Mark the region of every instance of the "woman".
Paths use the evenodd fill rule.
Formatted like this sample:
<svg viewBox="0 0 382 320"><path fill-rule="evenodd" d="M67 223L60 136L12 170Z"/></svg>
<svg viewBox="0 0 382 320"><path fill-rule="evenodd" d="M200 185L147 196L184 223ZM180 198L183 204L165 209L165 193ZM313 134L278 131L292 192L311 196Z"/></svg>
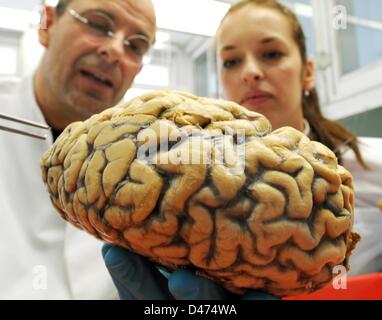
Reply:
<svg viewBox="0 0 382 320"><path fill-rule="evenodd" d="M305 133L312 139L322 142L336 153L341 163L345 164L349 153L341 154L348 148L352 149L355 156L348 163L354 174L363 176L370 172L373 187L378 185L375 177L382 176L381 164L376 163L377 158L374 154L370 164L372 171L366 171L367 166L361 154L358 139L338 123L326 119L322 116L315 86L313 61L307 58L304 34L298 21L292 12L274 0L244 0L233 6L223 19L217 32L216 41L219 75L224 91L225 98L236 102L251 110L264 114L270 121L274 129L285 126L291 126ZM185 270L173 273L169 278L168 287L166 282L153 267L149 265L145 259L119 248L107 246L104 250L105 261L120 291L122 297L151 298L150 293L155 293L154 297L190 299L214 299L227 297L223 289L206 279L197 277L190 272ZM266 298L266 296L251 292L244 298L253 299ZM139 278L134 272L126 273L128 269L141 270ZM360 272L365 259L359 262L355 255ZM144 284L139 286L141 279L145 279ZM150 280L144 277L150 273ZM379 220L382 226L382 214ZM376 154L376 150L372 149L372 153Z"/></svg>
<svg viewBox="0 0 382 320"><path fill-rule="evenodd" d="M353 175L356 192L355 231L359 232L363 238L350 260L351 274L356 274L382 271L382 239L379 241L379 233L382 228L382 215L378 212L377 202L382 196L380 185L382 178L382 139L368 138L359 139L338 123L324 118L321 112L314 79L314 62L308 58L304 33L295 15L284 6L273 0L244 0L233 6L222 21L216 36L216 45L219 75L223 88L225 98L236 102L267 117L275 129L285 126L291 126L303 132L311 138L324 144L337 154L340 163L346 167ZM354 152L347 152L350 148Z"/></svg>
<svg viewBox="0 0 382 320"><path fill-rule="evenodd" d="M360 163L366 167L359 150L356 137L338 123L324 118L320 110L318 96L315 88L314 71L314 64L312 60L307 58L307 53L305 37L302 29L295 15L285 7L273 0L246 0L232 6L219 27L216 38L219 74L226 98L264 115L270 120L274 129L286 126L290 126L306 133L313 139L320 141L334 151L341 160L340 148L348 144L355 153Z"/></svg>

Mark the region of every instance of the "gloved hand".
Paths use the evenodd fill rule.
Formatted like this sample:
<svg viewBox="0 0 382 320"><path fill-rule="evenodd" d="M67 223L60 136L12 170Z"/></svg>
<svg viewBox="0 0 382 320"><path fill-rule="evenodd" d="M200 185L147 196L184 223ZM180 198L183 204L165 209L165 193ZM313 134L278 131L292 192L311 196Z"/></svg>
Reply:
<svg viewBox="0 0 382 320"><path fill-rule="evenodd" d="M169 273L164 277L164 272L159 271L156 266L145 258L115 245L105 244L102 249L103 258L120 296L124 300L169 300L173 299L182 300L217 300L226 299L233 296L213 281L203 277L196 276L192 271L183 269ZM275 300L280 298L264 293L250 290L241 298L245 300Z"/></svg>

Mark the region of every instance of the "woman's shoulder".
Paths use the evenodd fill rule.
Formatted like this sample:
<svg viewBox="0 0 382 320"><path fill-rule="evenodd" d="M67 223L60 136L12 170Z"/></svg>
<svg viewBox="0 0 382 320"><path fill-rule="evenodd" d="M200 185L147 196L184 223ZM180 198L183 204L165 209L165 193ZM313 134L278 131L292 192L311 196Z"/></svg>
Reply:
<svg viewBox="0 0 382 320"><path fill-rule="evenodd" d="M358 205L363 206L367 206L367 205L375 207L377 202L382 196L382 188L381 184L382 178L382 138L359 137L359 146L363 159L370 169L368 170L364 169L357 160L354 153L349 149L343 156L343 166L352 174L356 190L356 196L358 199Z"/></svg>
<svg viewBox="0 0 382 320"><path fill-rule="evenodd" d="M369 167L373 171L377 170L382 172L382 138L374 137L358 137L360 151L364 160ZM343 163L344 167L351 171L357 170L365 171L361 165L358 162L354 153L350 148L343 155Z"/></svg>

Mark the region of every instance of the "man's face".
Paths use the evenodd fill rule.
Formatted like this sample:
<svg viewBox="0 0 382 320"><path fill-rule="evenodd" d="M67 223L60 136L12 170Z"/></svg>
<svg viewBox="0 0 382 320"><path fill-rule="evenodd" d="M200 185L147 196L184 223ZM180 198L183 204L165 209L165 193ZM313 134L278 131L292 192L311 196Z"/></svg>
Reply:
<svg viewBox="0 0 382 320"><path fill-rule="evenodd" d="M47 37L45 42L46 52L41 66L48 88L43 89L46 95L52 95L45 100L56 102L60 107L64 106L66 110L60 110L75 120L84 120L90 116L116 104L121 100L142 66L141 58L135 49L124 46L123 39L135 34L146 35L151 44L155 36L155 16L151 0L106 0L84 0L80 1L72 0L62 16L53 18L53 22L47 31ZM111 28L116 36L112 38L84 23L78 20L69 12L69 8L100 26L107 26Z"/></svg>

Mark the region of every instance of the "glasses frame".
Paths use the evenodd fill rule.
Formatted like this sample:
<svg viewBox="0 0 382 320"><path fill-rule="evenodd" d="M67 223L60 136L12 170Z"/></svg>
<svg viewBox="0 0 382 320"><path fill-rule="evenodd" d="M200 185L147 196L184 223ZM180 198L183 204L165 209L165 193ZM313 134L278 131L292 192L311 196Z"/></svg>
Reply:
<svg viewBox="0 0 382 320"><path fill-rule="evenodd" d="M140 34L133 34L123 40L123 44L127 47L131 46L131 40L138 39L139 39L147 43L148 47L148 49L142 54L138 54L138 56L142 59L149 50L151 46L152 45L150 40L147 36ZM68 8L68 13L78 21L86 25L90 26L89 20L85 17L80 14L72 8ZM107 36L114 39L116 38L116 34L111 30L109 30L104 34Z"/></svg>

